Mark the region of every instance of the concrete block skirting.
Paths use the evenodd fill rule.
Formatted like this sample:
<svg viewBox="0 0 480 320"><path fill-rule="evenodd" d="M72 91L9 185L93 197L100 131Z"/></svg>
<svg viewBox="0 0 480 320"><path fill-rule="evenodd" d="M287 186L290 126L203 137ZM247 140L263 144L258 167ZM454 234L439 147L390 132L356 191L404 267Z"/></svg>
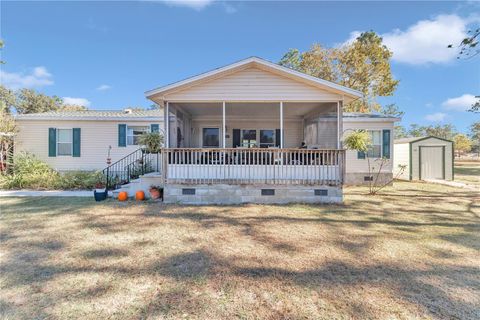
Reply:
<svg viewBox="0 0 480 320"><path fill-rule="evenodd" d="M369 181L364 178L369 176L368 172L363 172L365 173L346 173L345 176L345 185L368 185ZM389 172L391 173L380 173L378 177L377 183L382 184L383 184L391 180L393 176L393 173ZM376 175L377 174L372 174L372 175L375 180Z"/></svg>
<svg viewBox="0 0 480 320"><path fill-rule="evenodd" d="M169 203L192 204L237 204L248 203L271 204L300 203L343 203L343 192L341 186L306 186L284 185L238 185L216 184L205 185L167 184L164 189L164 202Z"/></svg>

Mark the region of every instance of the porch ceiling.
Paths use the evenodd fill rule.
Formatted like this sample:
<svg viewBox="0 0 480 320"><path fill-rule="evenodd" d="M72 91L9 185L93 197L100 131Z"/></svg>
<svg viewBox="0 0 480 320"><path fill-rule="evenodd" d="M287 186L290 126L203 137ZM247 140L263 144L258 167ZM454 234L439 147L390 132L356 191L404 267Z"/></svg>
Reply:
<svg viewBox="0 0 480 320"><path fill-rule="evenodd" d="M251 117L255 118L260 117L280 117L280 112L279 103L245 103L226 103L226 117ZM289 103L284 103L284 117L303 117L315 111L331 111L336 110L336 104L332 103L310 102L294 102ZM193 117L222 117L222 103L173 103L170 105L179 107Z"/></svg>

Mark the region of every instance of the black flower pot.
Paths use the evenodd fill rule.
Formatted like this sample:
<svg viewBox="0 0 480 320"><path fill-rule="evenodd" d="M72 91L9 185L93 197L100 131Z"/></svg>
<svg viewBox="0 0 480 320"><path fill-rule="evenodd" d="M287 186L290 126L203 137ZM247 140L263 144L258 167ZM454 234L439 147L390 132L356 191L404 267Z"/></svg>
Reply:
<svg viewBox="0 0 480 320"><path fill-rule="evenodd" d="M99 192L96 190L94 190L94 195L95 201L102 201L106 199L108 194L107 190L106 190L103 192Z"/></svg>

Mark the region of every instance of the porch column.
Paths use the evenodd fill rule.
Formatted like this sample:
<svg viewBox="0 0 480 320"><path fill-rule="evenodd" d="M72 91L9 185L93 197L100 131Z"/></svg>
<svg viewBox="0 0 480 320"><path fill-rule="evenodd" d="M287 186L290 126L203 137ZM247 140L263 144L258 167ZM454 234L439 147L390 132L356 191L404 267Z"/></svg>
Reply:
<svg viewBox="0 0 480 320"><path fill-rule="evenodd" d="M226 105L225 101L223 101L222 106L222 130L223 134L222 145L224 149L226 146L226 110Z"/></svg>
<svg viewBox="0 0 480 320"><path fill-rule="evenodd" d="M337 101L337 149L340 149L340 101Z"/></svg>
<svg viewBox="0 0 480 320"><path fill-rule="evenodd" d="M166 141L165 142L165 147L168 148L170 147L169 140L169 133L170 129L169 122L169 102L167 101L166 103L164 120L165 136Z"/></svg>
<svg viewBox="0 0 480 320"><path fill-rule="evenodd" d="M283 119L283 102L280 102L280 148L284 148L284 139L283 126L284 128Z"/></svg>

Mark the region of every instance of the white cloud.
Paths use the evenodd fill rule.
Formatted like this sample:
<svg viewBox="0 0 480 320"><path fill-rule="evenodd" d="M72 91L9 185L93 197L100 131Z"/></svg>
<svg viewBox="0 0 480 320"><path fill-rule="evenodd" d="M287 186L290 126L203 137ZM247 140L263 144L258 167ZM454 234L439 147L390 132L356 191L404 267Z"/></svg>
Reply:
<svg viewBox="0 0 480 320"><path fill-rule="evenodd" d="M214 2L213 0L160 0L168 5L173 6L186 7L194 9L199 11L203 9Z"/></svg>
<svg viewBox="0 0 480 320"><path fill-rule="evenodd" d="M40 67L35 67L33 70L33 75L38 78L49 78L53 76L48 72L46 68L42 66L38 66Z"/></svg>
<svg viewBox="0 0 480 320"><path fill-rule="evenodd" d="M468 25L473 22L477 21L477 18L463 18L454 14L449 15L439 15L429 20L421 20L412 25L405 30L396 29L390 32L382 34L383 42L393 53L392 59L398 62L418 65L432 63L445 63L454 60L458 54L458 49L446 47L450 44L458 44L466 37L467 33ZM348 39L342 44L348 44L354 41L361 33L360 31L352 31Z"/></svg>
<svg viewBox="0 0 480 320"><path fill-rule="evenodd" d="M425 119L429 121L436 122L442 122L445 118L447 115L445 113L437 112L438 113L429 114L425 116Z"/></svg>
<svg viewBox="0 0 480 320"><path fill-rule="evenodd" d="M236 7L229 3L225 2L224 1L223 6L224 8L226 13L231 14L235 13L239 10Z"/></svg>
<svg viewBox="0 0 480 320"><path fill-rule="evenodd" d="M474 95L470 94L464 94L461 96L457 97L448 99L442 103L442 106L447 110L461 111L465 111L469 109L478 99Z"/></svg>
<svg viewBox="0 0 480 320"><path fill-rule="evenodd" d="M84 98L65 97L63 97L64 104L67 105L73 105L89 107L91 103L90 101Z"/></svg>
<svg viewBox="0 0 480 320"><path fill-rule="evenodd" d="M108 90L112 88L111 86L106 84L103 84L99 86L95 89L98 91L104 91Z"/></svg>
<svg viewBox="0 0 480 320"><path fill-rule="evenodd" d="M38 66L33 69L31 73L12 73L0 70L0 83L5 86L9 88L14 90L22 88L33 88L51 85L55 84L54 83L52 76L44 66Z"/></svg>
<svg viewBox="0 0 480 320"><path fill-rule="evenodd" d="M453 60L457 55L459 51L446 47L450 44L459 44L466 36L466 32L468 21L456 15L440 15L431 20L422 20L411 26L405 31L398 30L382 35L385 45L394 52L393 59L399 62L414 64L435 63L444 63Z"/></svg>

